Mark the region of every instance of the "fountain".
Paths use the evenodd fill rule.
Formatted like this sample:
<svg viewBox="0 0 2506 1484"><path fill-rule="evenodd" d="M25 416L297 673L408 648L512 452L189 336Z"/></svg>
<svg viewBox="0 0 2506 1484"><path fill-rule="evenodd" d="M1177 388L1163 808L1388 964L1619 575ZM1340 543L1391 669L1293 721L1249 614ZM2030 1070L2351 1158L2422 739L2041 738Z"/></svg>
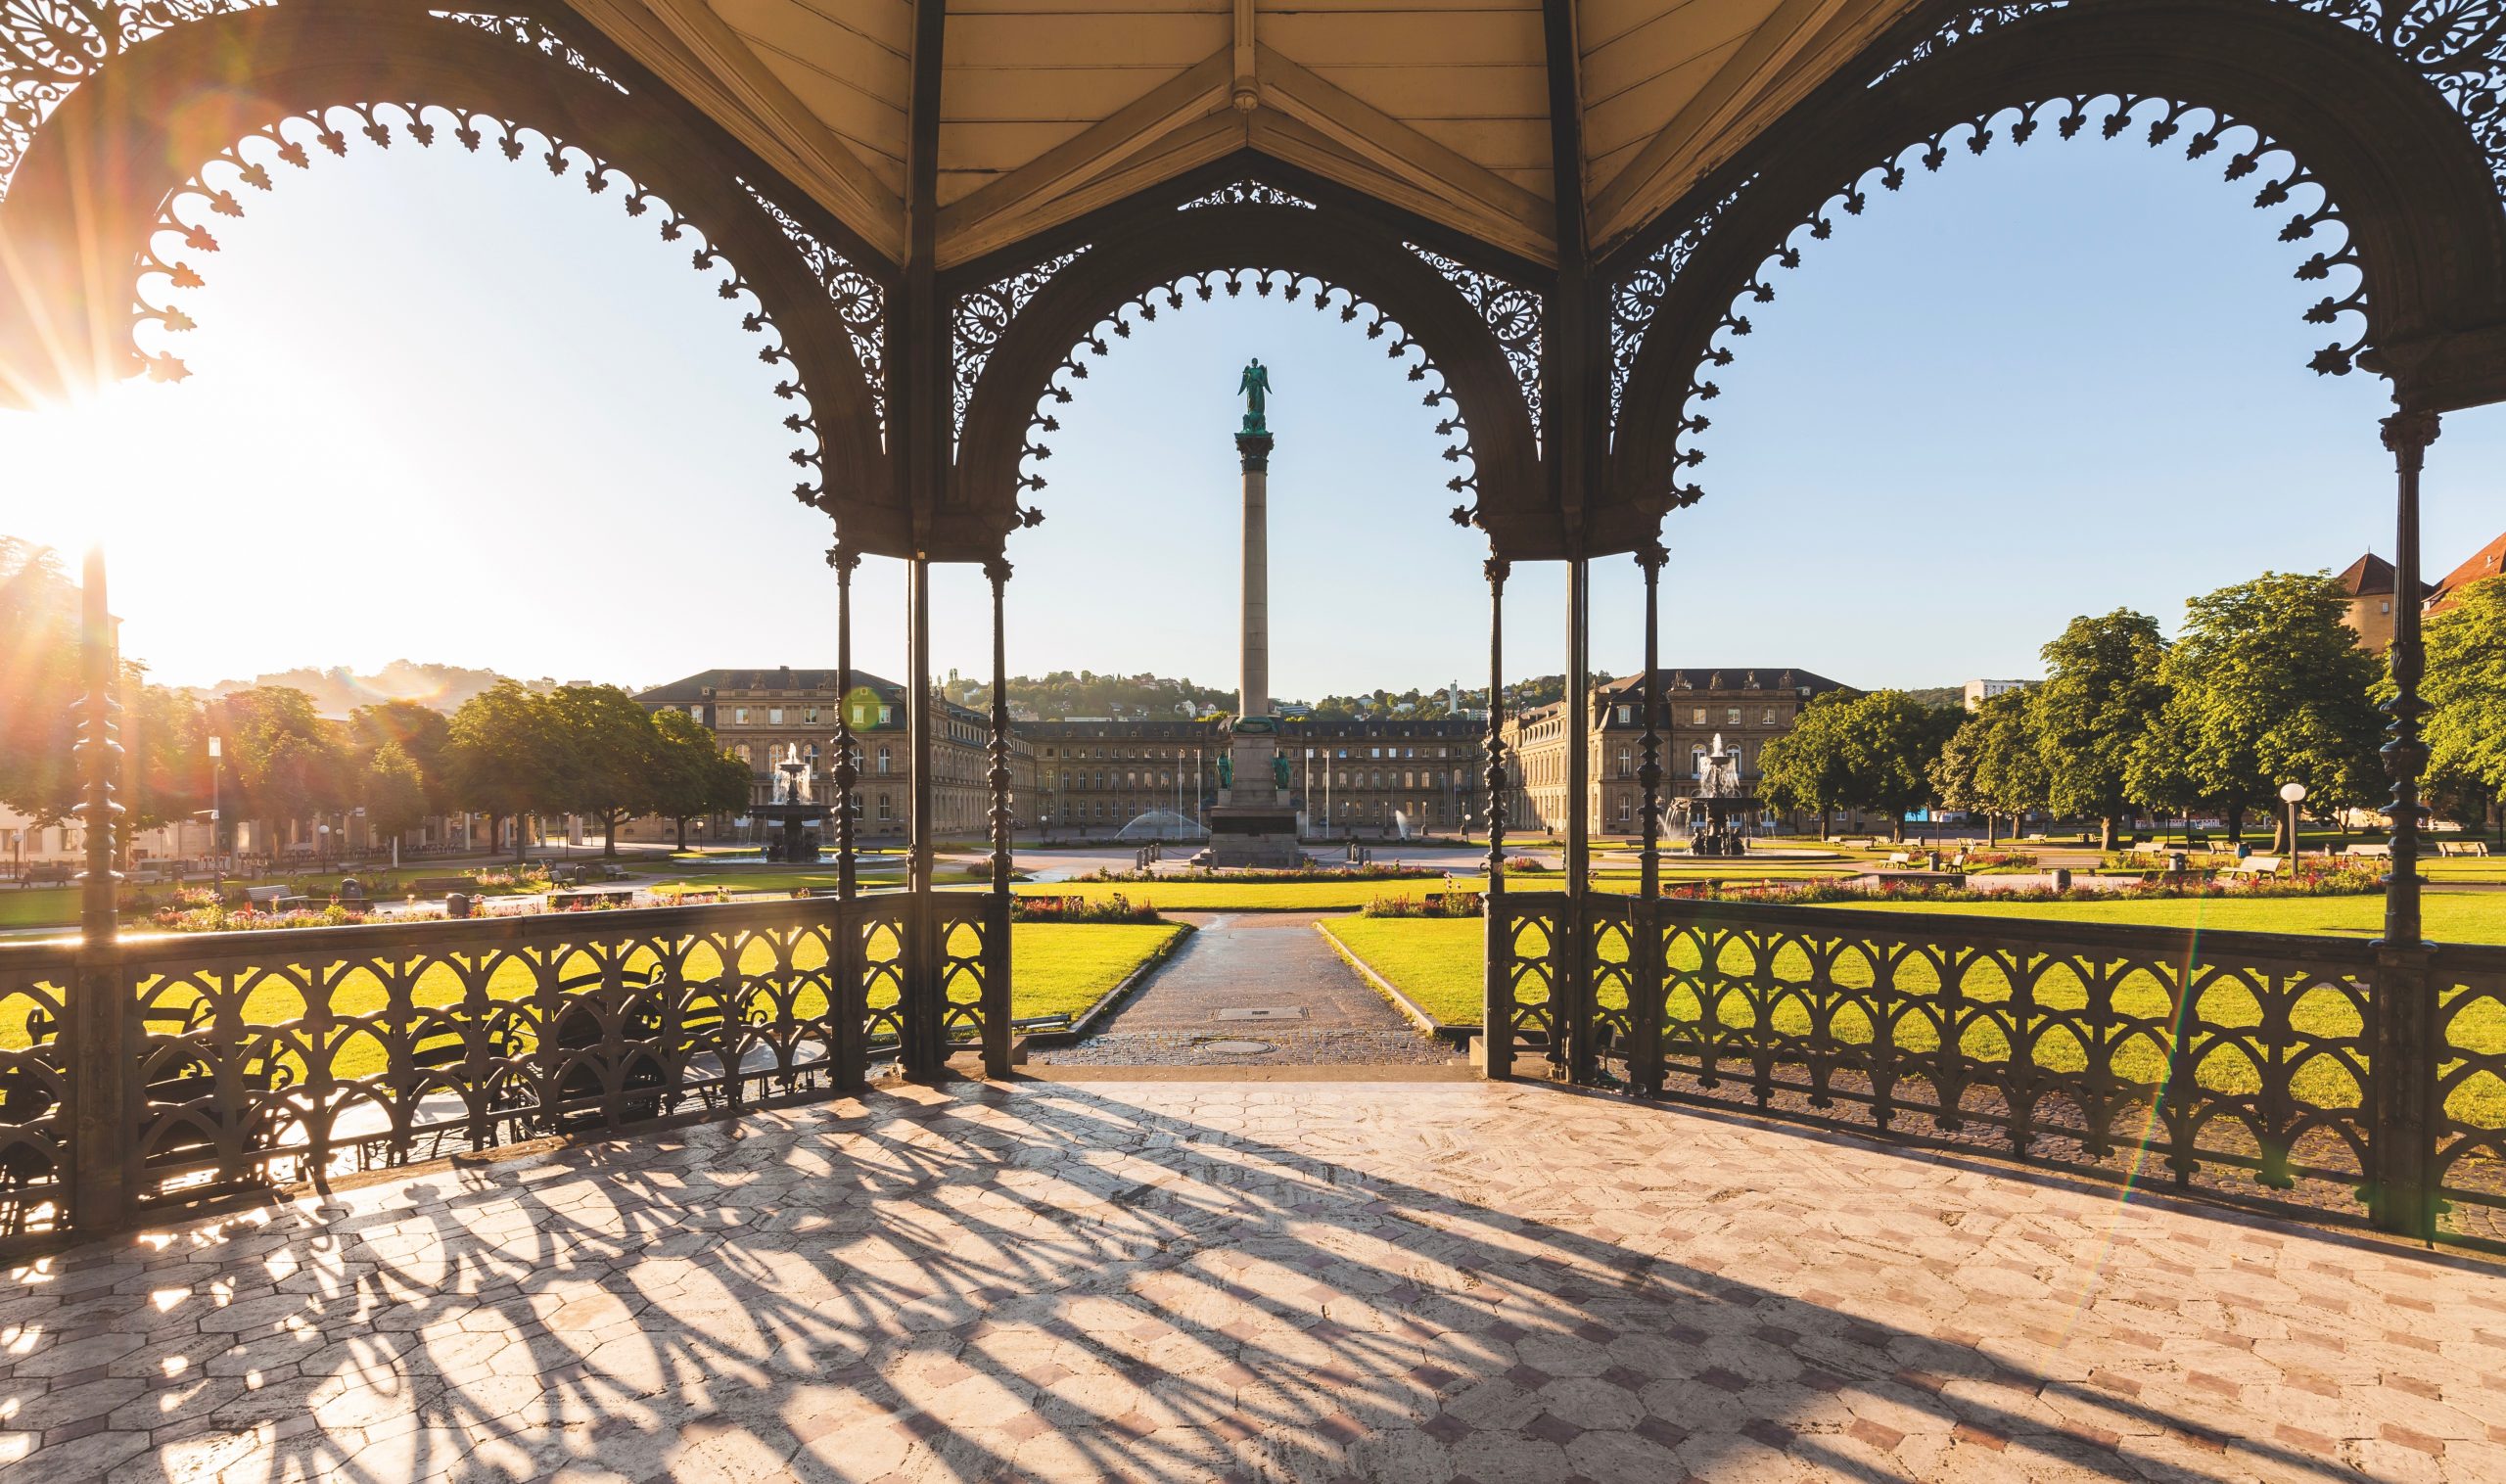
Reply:
<svg viewBox="0 0 2506 1484"><path fill-rule="evenodd" d="M1740 825L1760 808L1760 800L1741 793L1740 757L1737 750L1727 752L1722 734L1713 735L1711 751L1700 757L1694 795L1681 802L1686 811L1691 853L1697 856L1736 857L1746 855L1747 841Z"/></svg>
<svg viewBox="0 0 2506 1484"><path fill-rule="evenodd" d="M807 864L820 859L820 825L830 817L830 807L814 802L810 760L804 757L798 744L793 742L773 765L772 802L751 807L750 813L770 827L762 849L766 861Z"/></svg>

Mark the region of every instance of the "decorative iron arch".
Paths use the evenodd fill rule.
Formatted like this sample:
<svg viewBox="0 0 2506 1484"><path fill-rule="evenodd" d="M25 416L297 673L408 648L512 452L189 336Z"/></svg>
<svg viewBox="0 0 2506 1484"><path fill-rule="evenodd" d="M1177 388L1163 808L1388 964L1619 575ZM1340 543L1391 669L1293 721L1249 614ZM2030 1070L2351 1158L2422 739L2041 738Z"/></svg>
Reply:
<svg viewBox="0 0 2506 1484"><path fill-rule="evenodd" d="M777 394L796 403L785 425L800 436L798 498L836 517L848 542L886 555L905 550L905 519L886 470L878 362L884 279L755 188L738 163L533 22L353 1L324 6L247 9L199 17L133 43L59 102L23 153L0 214L0 402L27 402L145 370L163 378L184 374L178 359L140 350L138 327L187 328L189 320L164 295L202 282L191 256L215 251L214 216L242 214L247 197L327 153L445 141L580 179L594 195L615 191L628 216L654 216L665 239L689 241L696 268L728 270L717 293L744 306L742 324L762 337L761 358L787 368Z"/></svg>
<svg viewBox="0 0 2506 1484"><path fill-rule="evenodd" d="M1702 491L1679 481L1703 455L1686 441L1707 425L1696 406L1714 395L1710 370L1733 359L1732 338L1749 333L1745 305L1774 298L1768 268L1796 265L1802 237L1827 238L1836 212L1859 213L1873 187L1899 189L1913 164L1935 170L1959 148L1977 154L2005 138L2021 147L2036 131L2140 133L2152 146L2181 141L2193 158L2222 158L2229 181L2254 177L2265 157L2285 155L2295 168L2262 176L2255 206L2276 209L2306 184L2323 191L2322 207L2291 215L2280 234L2294 243L2337 222L2346 240L2307 256L2297 277L2334 284L2305 316L2347 332L2314 357L2316 370L2339 374L2355 364L2390 377L2403 406L2440 410L2506 397L2506 222L2483 152L2446 98L2390 51L2339 23L2273 0L2094 0L1924 37L1912 62L1889 62L1869 86L1835 87L1787 119L1742 165L1740 177L1664 237L1620 255L1613 272L1614 412L1608 481L1617 501L1660 512L1693 503Z"/></svg>
<svg viewBox="0 0 2506 1484"><path fill-rule="evenodd" d="M1402 362L1455 442L1445 456L1458 467L1453 484L1500 550L1527 560L1562 554L1556 510L1543 491L1533 414L1516 369L1521 360L1519 315L1484 316L1476 276L1459 284L1425 253L1372 222L1342 218L1316 232L1321 206L1248 198L1195 201L1163 216L1153 231L1118 233L955 298L959 325L977 327L974 355L961 333L959 359L980 365L966 380L950 513L965 540L998 548L1010 531L1038 517L1020 509L1020 497L1043 482L1030 465L1049 452L1036 438L1056 426L1046 404L1068 401L1071 382L1086 379L1088 362L1142 322L1221 293L1273 295L1359 324ZM1538 291L1515 285L1513 290L1535 304Z"/></svg>

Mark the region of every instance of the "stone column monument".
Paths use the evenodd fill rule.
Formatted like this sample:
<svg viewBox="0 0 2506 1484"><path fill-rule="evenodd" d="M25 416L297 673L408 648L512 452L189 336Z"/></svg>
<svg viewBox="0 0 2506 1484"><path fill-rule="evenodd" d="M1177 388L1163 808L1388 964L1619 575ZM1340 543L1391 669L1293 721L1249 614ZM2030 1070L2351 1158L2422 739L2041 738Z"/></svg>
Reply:
<svg viewBox="0 0 2506 1484"><path fill-rule="evenodd" d="M1223 765L1219 804L1209 816L1212 839L1207 863L1224 868L1293 867L1305 862L1278 755L1277 719L1272 715L1268 675L1267 536L1267 467L1274 441L1267 428L1268 370L1256 358L1243 370L1238 389L1247 398L1247 410L1235 439L1240 463L1243 508L1239 706Z"/></svg>

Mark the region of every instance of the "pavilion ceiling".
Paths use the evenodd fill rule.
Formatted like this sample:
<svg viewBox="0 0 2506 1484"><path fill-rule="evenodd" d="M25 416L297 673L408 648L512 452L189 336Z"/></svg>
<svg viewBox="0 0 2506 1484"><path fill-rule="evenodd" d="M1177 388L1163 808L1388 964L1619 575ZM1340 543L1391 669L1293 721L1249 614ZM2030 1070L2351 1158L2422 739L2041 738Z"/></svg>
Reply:
<svg viewBox="0 0 2506 1484"><path fill-rule="evenodd" d="M1556 234L1547 55L1541 0L949 0L939 102L937 263L944 268L981 255L1201 164L1249 148L1389 202L1513 254L1554 262ZM1600 250L1633 233L1904 13L1912 0L1571 0L1587 238ZM911 0L569 0L590 21L881 250L902 255L913 19Z"/></svg>

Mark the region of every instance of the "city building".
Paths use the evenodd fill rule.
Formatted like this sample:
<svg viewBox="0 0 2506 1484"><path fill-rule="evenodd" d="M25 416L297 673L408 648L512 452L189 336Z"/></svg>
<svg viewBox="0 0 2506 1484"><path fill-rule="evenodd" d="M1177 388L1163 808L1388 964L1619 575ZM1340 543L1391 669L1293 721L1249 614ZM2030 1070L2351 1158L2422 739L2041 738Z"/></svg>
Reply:
<svg viewBox="0 0 2506 1484"><path fill-rule="evenodd" d="M832 801L837 706L848 703L859 775L854 797L859 839L904 838L910 814L910 772L905 687L858 669L849 700L837 690L835 670L784 668L709 670L642 692L635 698L650 710L680 709L712 730L726 751L752 766L752 803L771 801L774 765L795 753L808 764L813 797ZM990 830L990 722L987 715L935 697L932 704L934 822L943 838L981 838ZM1013 724L1011 800L1013 819L1032 827L1035 775L1032 749ZM644 816L620 829L621 842L675 840L673 822ZM741 838L736 818L704 821L708 839Z"/></svg>
<svg viewBox="0 0 2506 1484"><path fill-rule="evenodd" d="M1965 710L1972 713L1977 711L1984 701L2006 694L2023 691L2036 682L2019 679L2000 679L1978 678L1966 681L1963 687L1963 702Z"/></svg>
<svg viewBox="0 0 2506 1484"><path fill-rule="evenodd" d="M1306 839L1377 838L1456 832L1482 827L1484 724L1456 719L1374 719L1310 715L1281 717L1278 752L1288 763L1288 792ZM1141 815L1169 810L1196 822L1217 798L1219 759L1227 753L1227 735L1209 721L1069 720L1027 723L1017 729L1033 753L1044 822L1056 831L1082 835L1114 833Z"/></svg>
<svg viewBox="0 0 2506 1484"><path fill-rule="evenodd" d="M1691 796L1716 737L1739 756L1740 781L1748 787L1760 777L1764 747L1790 729L1803 707L1822 694L1846 689L1839 682L1797 669L1667 669L1660 673L1663 793L1666 800ZM1588 826L1596 833L1632 834L1641 831L1644 677L1639 673L1593 688ZM1507 719L1504 730L1517 802L1508 813L1511 828L1557 832L1567 824L1570 717L1563 701L1527 710Z"/></svg>
<svg viewBox="0 0 2506 1484"><path fill-rule="evenodd" d="M2433 617L2448 608L2462 589L2473 582L2499 576L2506 571L2506 533L2501 533L2454 569L2431 589L2426 600L2426 612Z"/></svg>
<svg viewBox="0 0 2506 1484"><path fill-rule="evenodd" d="M2344 620L2357 634L2359 647L2377 655L2384 654L2390 647L2393 634L2397 574L2391 563L2372 552L2361 555L2334 579L2347 602Z"/></svg>

